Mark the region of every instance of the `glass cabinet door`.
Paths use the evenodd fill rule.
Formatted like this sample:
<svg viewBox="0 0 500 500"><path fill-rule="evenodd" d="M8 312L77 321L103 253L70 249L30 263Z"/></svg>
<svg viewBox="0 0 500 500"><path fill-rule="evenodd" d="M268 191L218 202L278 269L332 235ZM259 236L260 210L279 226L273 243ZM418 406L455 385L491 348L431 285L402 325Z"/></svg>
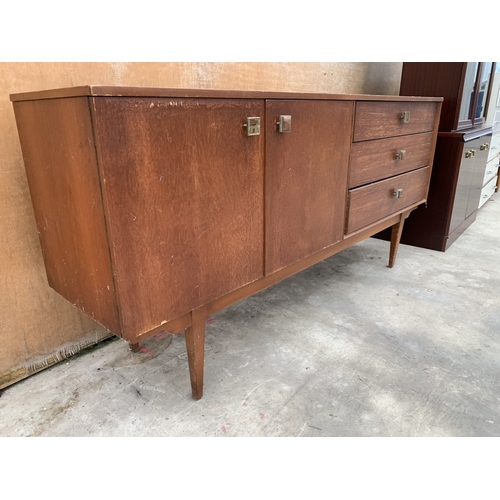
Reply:
<svg viewBox="0 0 500 500"><path fill-rule="evenodd" d="M476 85L479 63L477 62L467 63L467 67L465 77L460 108L458 124L458 128L461 128L472 125L472 112L474 101L474 90Z"/></svg>
<svg viewBox="0 0 500 500"><path fill-rule="evenodd" d="M469 127L481 125L485 119L493 71L495 63L491 62L470 62L466 64L466 70L464 80L458 119L457 129L463 129Z"/></svg>
<svg viewBox="0 0 500 500"><path fill-rule="evenodd" d="M491 62L485 62L481 64L480 71L480 75L479 79L477 83L477 99L475 107L474 122L478 121L482 121L485 116L487 101L489 87L491 83L491 78L493 63Z"/></svg>

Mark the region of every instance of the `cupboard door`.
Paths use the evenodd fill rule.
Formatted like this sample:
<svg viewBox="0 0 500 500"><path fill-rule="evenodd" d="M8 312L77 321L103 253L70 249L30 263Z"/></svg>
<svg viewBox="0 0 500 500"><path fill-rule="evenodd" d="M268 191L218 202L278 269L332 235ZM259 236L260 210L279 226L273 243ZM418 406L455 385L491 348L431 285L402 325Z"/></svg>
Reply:
<svg viewBox="0 0 500 500"><path fill-rule="evenodd" d="M451 233L478 208L483 184L484 173L488 152L486 149L481 149L482 144L489 143L491 139L491 135L486 135L463 143L462 157L455 195L449 231Z"/></svg>
<svg viewBox="0 0 500 500"><path fill-rule="evenodd" d="M124 337L145 332L263 276L263 178L264 142L261 135L247 136L244 126L247 117L264 116L264 101L258 100L97 97L93 99L97 145L111 244L111 250Z"/></svg>
<svg viewBox="0 0 500 500"><path fill-rule="evenodd" d="M352 131L353 101L266 101L266 159L265 216L266 226L265 274L270 274L341 240L343 235L350 141ZM291 129L287 132L279 132L279 116L290 117Z"/></svg>

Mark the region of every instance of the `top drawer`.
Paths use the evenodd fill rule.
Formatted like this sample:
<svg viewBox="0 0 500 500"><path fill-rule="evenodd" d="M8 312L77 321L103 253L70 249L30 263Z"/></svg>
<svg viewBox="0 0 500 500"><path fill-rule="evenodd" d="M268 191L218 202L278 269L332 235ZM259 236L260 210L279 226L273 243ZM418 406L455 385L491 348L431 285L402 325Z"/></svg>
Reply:
<svg viewBox="0 0 500 500"><path fill-rule="evenodd" d="M389 102L362 101L356 103L354 130L353 142L359 141L426 132L433 131L439 103L431 102L409 102L405 101L397 102Z"/></svg>

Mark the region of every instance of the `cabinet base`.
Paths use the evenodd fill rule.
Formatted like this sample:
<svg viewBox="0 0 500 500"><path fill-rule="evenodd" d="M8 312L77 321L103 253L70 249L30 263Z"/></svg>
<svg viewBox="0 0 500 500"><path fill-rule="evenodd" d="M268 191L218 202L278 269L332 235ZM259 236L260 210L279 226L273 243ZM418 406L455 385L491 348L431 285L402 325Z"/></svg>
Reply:
<svg viewBox="0 0 500 500"><path fill-rule="evenodd" d="M249 284L174 320L129 340L130 349L134 352L140 351L139 342L157 333L158 328L174 333L185 330L185 337L193 399L198 400L202 397L203 391L204 361L204 354L206 319L213 314L268 287L285 279L348 248L386 228L391 232L388 268L394 267L405 220L416 207L412 207L401 213L390 217L361 231L346 237L338 243L274 273Z"/></svg>

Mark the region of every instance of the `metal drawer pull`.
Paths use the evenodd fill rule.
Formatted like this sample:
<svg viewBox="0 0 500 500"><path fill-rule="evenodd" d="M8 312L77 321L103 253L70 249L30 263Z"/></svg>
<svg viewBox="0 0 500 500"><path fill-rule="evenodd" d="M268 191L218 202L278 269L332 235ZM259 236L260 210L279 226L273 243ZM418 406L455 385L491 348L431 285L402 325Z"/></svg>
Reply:
<svg viewBox="0 0 500 500"><path fill-rule="evenodd" d="M405 155L406 151L407 150L400 150L396 152L396 160L399 161L404 160Z"/></svg>
<svg viewBox="0 0 500 500"><path fill-rule="evenodd" d="M397 189L397 190L393 192L393 197L397 199L398 199L402 198L403 189Z"/></svg>
<svg viewBox="0 0 500 500"><path fill-rule="evenodd" d="M489 148L489 143L485 143L480 146L480 150L488 150Z"/></svg>
<svg viewBox="0 0 500 500"><path fill-rule="evenodd" d="M472 149L468 151L466 151L465 156L465 158L470 158L475 156L475 151L476 150Z"/></svg>
<svg viewBox="0 0 500 500"><path fill-rule="evenodd" d="M400 118L403 122L404 123L409 123L410 121L410 111L404 111Z"/></svg>
<svg viewBox="0 0 500 500"><path fill-rule="evenodd" d="M278 127L278 131L281 133L286 133L291 132L291 115L279 115L279 120L276 124Z"/></svg>

